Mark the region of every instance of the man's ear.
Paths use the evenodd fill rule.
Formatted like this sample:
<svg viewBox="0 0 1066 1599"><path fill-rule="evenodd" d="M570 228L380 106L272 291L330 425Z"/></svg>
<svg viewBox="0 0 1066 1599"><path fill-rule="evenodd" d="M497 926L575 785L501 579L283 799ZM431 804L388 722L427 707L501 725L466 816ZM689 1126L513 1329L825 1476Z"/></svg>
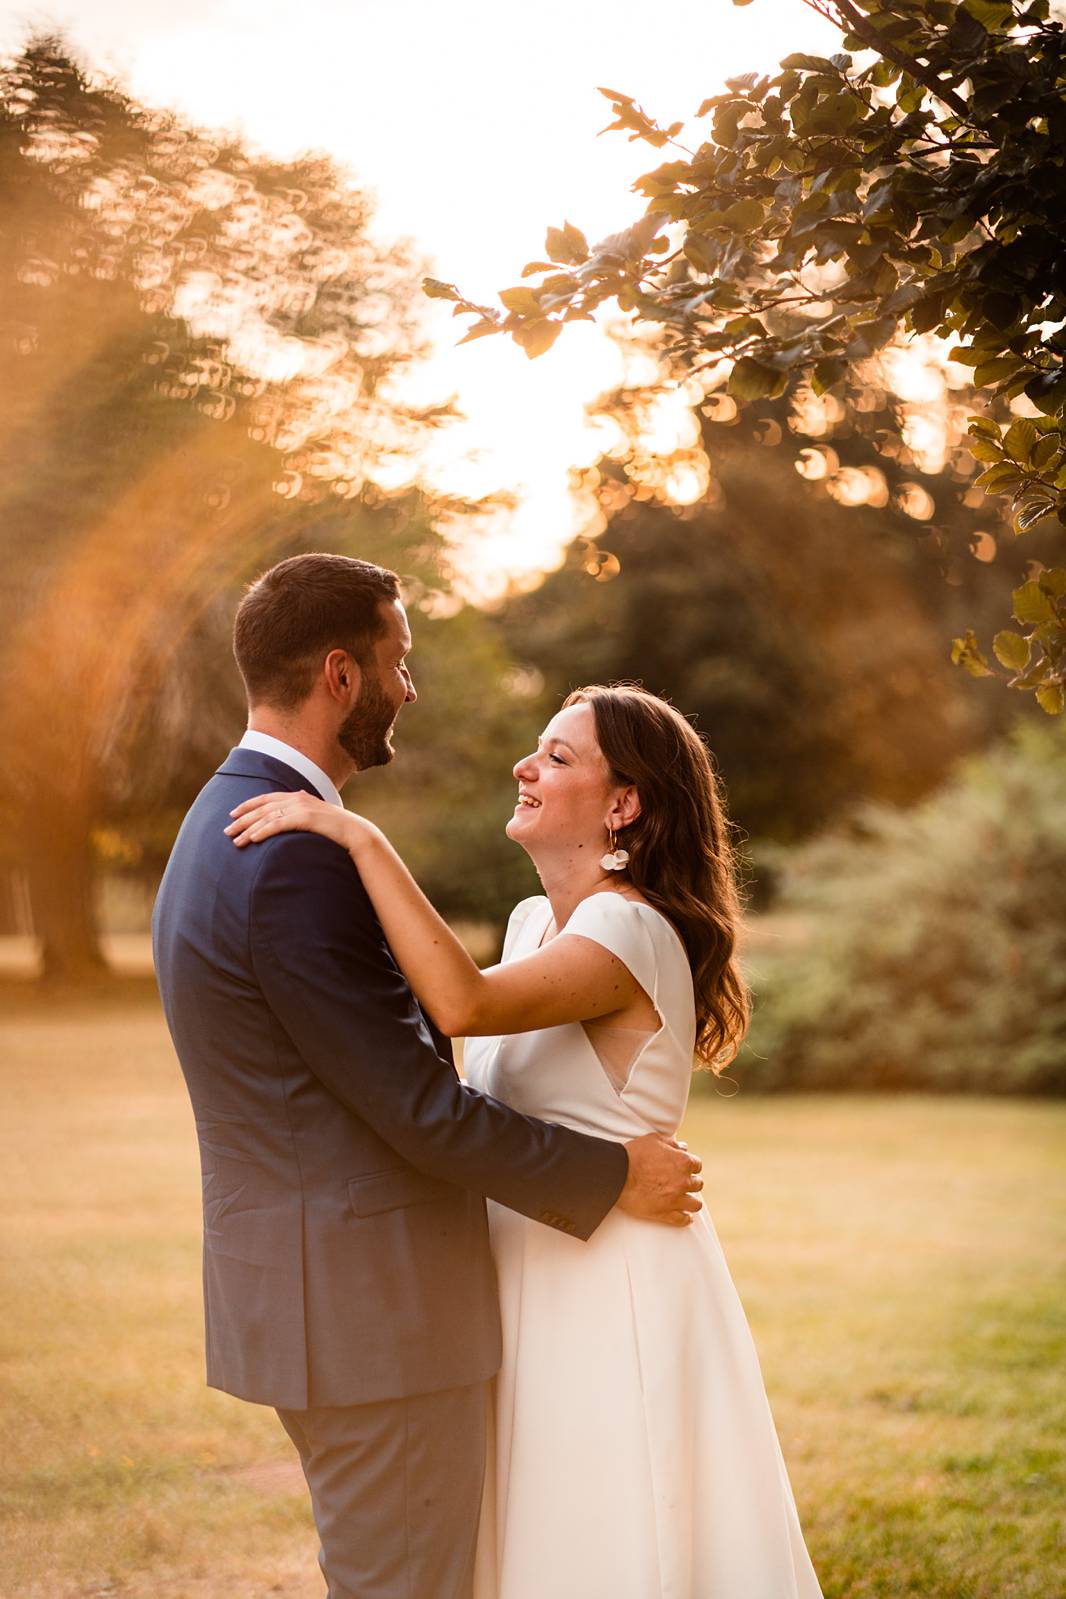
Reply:
<svg viewBox="0 0 1066 1599"><path fill-rule="evenodd" d="M324 677L333 698L347 702L357 695L360 687L361 675L358 667L347 652L337 648L327 655L324 665Z"/></svg>

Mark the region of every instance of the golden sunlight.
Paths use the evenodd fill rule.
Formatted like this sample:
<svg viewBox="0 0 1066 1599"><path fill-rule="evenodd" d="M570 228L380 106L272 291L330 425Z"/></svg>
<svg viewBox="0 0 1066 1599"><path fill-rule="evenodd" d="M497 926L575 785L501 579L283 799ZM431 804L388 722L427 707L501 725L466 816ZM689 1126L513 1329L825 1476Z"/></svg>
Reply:
<svg viewBox="0 0 1066 1599"><path fill-rule="evenodd" d="M255 10L238 0L200 8L176 8L151 0L132 10L120 0L97 0L90 8L54 7L49 14L96 70L117 71L140 97L181 110L209 128L240 127L257 146L283 157L318 148L343 161L376 198L380 235L412 238L432 270L485 298L516 281L523 264L540 253L545 228L568 218L596 239L630 224L644 208L629 186L660 159L657 152L616 137L596 138L609 116L597 84L617 85L660 116L691 120L700 102L737 71L771 69L787 51L837 49L837 32L799 0L766 0L742 9L720 0L671 0L649 34L647 11L632 0L589 0L579 8L548 0L531 28L527 11L468 0L443 8L418 0L385 5L306 0L297 16L281 6ZM457 350L458 326L441 307L426 305L434 349L428 365L411 374L411 396L421 400L455 394L467 421L441 432L424 464L432 482L473 497L512 490L518 506L455 556L468 588L488 594L556 563L582 520L567 488L569 470L595 458L602 435L590 430L584 408L621 377L619 355L601 327L576 327L544 360L532 363L511 343L489 338ZM269 376L287 376L300 358L287 340L255 321L239 354ZM699 498L699 466L668 469L662 490L678 504ZM23 35L22 11L0 11L0 47L16 48ZM661 422L663 453L675 453L686 427L679 410ZM187 309L198 318L227 314L206 283ZM328 387L329 351L322 351L322 382ZM400 469L379 467L393 484Z"/></svg>

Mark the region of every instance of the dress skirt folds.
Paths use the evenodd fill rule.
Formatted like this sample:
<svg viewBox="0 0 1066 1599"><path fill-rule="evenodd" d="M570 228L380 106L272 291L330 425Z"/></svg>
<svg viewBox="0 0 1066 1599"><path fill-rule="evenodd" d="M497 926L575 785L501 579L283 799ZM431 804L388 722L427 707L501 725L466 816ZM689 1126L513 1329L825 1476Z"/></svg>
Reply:
<svg viewBox="0 0 1066 1599"><path fill-rule="evenodd" d="M586 1244L492 1204L490 1224L500 1292L504 1343L502 1368L494 1389L474 1599L820 1599L820 1588L807 1552L747 1320L706 1209L689 1228L673 1229L612 1211ZM470 1084L530 1114L623 1141L653 1130L673 1135L681 1121L689 1087L695 1028L691 976L683 947L670 923L653 909L605 890L581 902L561 934L593 938L626 964L657 1007L660 1029L642 1045L620 1088L608 1077L583 1027L577 1024L467 1043L466 1070ZM538 945L552 915L546 899L522 903L511 917L504 959L529 954Z"/></svg>

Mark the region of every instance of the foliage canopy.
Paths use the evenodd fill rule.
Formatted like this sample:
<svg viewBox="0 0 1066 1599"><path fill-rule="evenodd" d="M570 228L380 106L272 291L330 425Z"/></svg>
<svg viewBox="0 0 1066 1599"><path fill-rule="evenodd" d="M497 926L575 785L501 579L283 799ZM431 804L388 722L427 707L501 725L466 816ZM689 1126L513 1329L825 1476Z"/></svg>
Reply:
<svg viewBox="0 0 1066 1599"><path fill-rule="evenodd" d="M475 318L467 339L505 330L533 357L550 348L566 322L587 319L606 301L659 330L667 371L716 373L737 401L782 395L802 376L822 393L901 332L934 334L953 343L949 357L972 369L974 386L988 392L990 411L970 421L970 450L985 469L977 481L990 493L1008 497L1018 535L1050 517L1066 523L1066 37L1047 0L1016 6L1008 0L807 0L843 31L843 51L830 57L791 54L775 75L739 75L698 108L707 135L694 150L677 143L684 124L660 125L626 94L605 88L617 129L673 156L636 182L648 209L636 224L594 246L571 224L548 230L544 259L525 266L522 284L501 293L504 312L467 301L452 284L428 279L425 291ZM1062 712L1066 669L1066 568L1040 569L1014 593L1014 626L998 631L992 649L1012 687L1033 691L1046 712ZM955 642L955 660L977 676L996 671L970 631ZM1011 416L1005 403L1025 396L1029 415Z"/></svg>

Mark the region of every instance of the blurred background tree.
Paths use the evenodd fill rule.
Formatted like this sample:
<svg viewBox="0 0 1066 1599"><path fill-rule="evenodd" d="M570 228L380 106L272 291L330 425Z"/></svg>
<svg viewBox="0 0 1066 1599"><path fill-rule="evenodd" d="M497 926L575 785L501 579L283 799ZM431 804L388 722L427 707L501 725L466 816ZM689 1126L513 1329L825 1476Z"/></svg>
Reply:
<svg viewBox="0 0 1066 1599"><path fill-rule="evenodd" d="M229 621L242 583L268 562L308 546L348 551L395 566L431 609L448 580L440 523L470 510L412 483L405 465L426 431L449 420L449 405L413 410L397 397L393 378L421 353L417 262L370 239L370 205L344 172L320 156L283 164L255 155L235 140L213 141L173 116L140 106L114 84L89 79L54 38L38 38L0 72L0 517L4 570L0 705L7 742L2 798L6 833L26 880L46 973L71 977L100 968L93 885L98 850L113 864L157 866L172 822L244 723L228 646ZM399 463L405 488L385 489ZM484 652L478 662L493 674L498 663Z"/></svg>
<svg viewBox="0 0 1066 1599"><path fill-rule="evenodd" d="M635 677L672 698L708 735L725 778L735 819L755 840L803 838L861 800L913 803L945 778L961 754L979 748L1010 725L1019 702L985 696L950 667L942 637L961 615L993 616L1028 569L1007 527L973 483L974 467L957 446L968 393L935 392L927 415L892 392L885 373L867 366L833 397L806 390L740 407L727 395L696 403L681 390L664 391L658 370L604 398L599 411L607 448L598 463L574 479L589 531L572 545L566 565L539 589L506 605L500 619L511 652L544 673L546 706L580 680ZM1040 553L1040 532L1026 554ZM933 444L915 424L928 423Z"/></svg>
<svg viewBox="0 0 1066 1599"><path fill-rule="evenodd" d="M605 301L658 333L664 373L688 374L744 403L781 395L807 379L820 395L902 332L958 340L947 357L972 369L974 385L1003 404L969 420L969 449L984 467L980 487L1010 500L1016 534L1049 524L1060 556L1066 513L1066 296L1062 268L1066 211L1066 30L1048 0L948 0L892 5L876 0L807 0L841 32L844 51L830 57L789 54L776 74L748 73L729 79L696 110L707 132L694 149L679 141L684 122L661 125L628 95L605 87L617 130L673 157L636 181L648 208L638 223L591 246L577 227L548 228L544 260L527 263L522 284L501 291L502 310L471 303L451 284L428 279L425 292L473 318L467 338L507 331L531 357L548 351L568 321L588 320ZM972 626L954 643L954 659L975 676L999 674L1053 715L1063 712L1066 669L1066 568L1042 564L1012 595L1013 627L1000 628L993 642L998 669L982 653Z"/></svg>
<svg viewBox="0 0 1066 1599"><path fill-rule="evenodd" d="M759 998L753 1026L735 1068L745 1086L798 1089L905 1089L1066 1094L1066 925L1062 889L1066 874L1066 735L1061 725L1029 725L995 748L966 762L957 776L918 807L906 811L877 804L859 809L846 826L779 857L783 878L778 917L746 958Z"/></svg>

